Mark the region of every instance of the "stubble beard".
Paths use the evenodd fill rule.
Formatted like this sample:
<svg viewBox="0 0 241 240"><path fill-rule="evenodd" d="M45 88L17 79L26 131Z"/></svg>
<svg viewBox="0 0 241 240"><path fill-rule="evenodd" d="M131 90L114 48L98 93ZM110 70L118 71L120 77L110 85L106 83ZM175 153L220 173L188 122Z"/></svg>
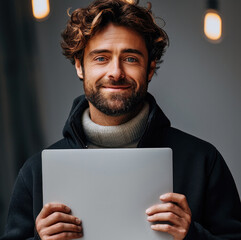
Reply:
<svg viewBox="0 0 241 240"><path fill-rule="evenodd" d="M136 82L132 80L122 79L118 81L107 81L111 85L120 85L131 84L130 89L124 91L119 93L110 93L106 94L102 92L103 83L100 82L96 84L96 88L88 88L86 85L84 79L84 87L86 98L93 106L103 113L109 116L120 116L131 112L135 110L139 105L143 103L146 97L147 91L148 83L144 86L137 90L136 87Z"/></svg>

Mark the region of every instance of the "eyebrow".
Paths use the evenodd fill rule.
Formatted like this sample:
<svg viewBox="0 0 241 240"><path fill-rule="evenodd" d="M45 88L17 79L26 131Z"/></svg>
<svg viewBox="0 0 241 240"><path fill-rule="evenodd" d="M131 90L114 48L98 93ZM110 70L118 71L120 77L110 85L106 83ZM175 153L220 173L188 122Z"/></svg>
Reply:
<svg viewBox="0 0 241 240"><path fill-rule="evenodd" d="M92 51L87 55L91 56L96 54L105 53L111 53L111 51L106 49L96 49Z"/></svg>
<svg viewBox="0 0 241 240"><path fill-rule="evenodd" d="M137 54L143 57L144 57L144 54L140 51L139 50L130 48L125 48L127 49L123 49L122 48L121 53L132 53ZM96 49L92 51L88 54L90 56L103 53L111 53L111 51L107 49Z"/></svg>
<svg viewBox="0 0 241 240"><path fill-rule="evenodd" d="M136 49L126 48L128 49L124 49L120 52L123 53L132 53L137 54L143 57L144 57L144 54L140 51Z"/></svg>

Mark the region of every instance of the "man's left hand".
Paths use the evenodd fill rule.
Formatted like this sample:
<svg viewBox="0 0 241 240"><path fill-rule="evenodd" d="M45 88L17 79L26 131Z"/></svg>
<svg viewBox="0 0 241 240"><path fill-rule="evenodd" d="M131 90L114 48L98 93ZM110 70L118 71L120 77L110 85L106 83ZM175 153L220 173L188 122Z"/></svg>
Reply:
<svg viewBox="0 0 241 240"><path fill-rule="evenodd" d="M148 215L147 220L150 222L155 222L151 227L152 229L157 231L166 232L170 234L174 237L174 240L183 240L187 234L191 223L191 211L189 207L185 196L181 194L173 193L167 193L160 196L160 199L163 203L155 205L151 207L146 210L146 214Z"/></svg>

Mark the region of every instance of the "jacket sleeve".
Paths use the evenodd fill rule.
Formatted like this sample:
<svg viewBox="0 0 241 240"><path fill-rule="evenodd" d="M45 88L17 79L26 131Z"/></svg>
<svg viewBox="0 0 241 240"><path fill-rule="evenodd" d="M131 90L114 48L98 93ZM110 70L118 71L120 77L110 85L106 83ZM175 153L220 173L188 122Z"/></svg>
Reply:
<svg viewBox="0 0 241 240"><path fill-rule="evenodd" d="M205 198L203 218L203 222L200 223L193 221L190 226L189 231L185 239L186 240L241 240L241 205L239 195L235 184L232 176L225 162L219 152L216 149L216 158L212 165L209 175L207 183Z"/></svg>
<svg viewBox="0 0 241 240"><path fill-rule="evenodd" d="M15 183L14 189L10 203L8 217L4 236L0 240L40 240L39 236L35 230L35 223L33 215L33 198L25 184L24 179L22 174L22 170L20 170L19 174Z"/></svg>

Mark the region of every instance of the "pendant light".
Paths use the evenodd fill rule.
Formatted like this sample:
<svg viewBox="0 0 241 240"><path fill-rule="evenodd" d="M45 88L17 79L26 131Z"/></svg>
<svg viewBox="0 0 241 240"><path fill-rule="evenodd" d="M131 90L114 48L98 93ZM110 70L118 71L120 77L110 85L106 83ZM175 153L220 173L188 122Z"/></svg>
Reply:
<svg viewBox="0 0 241 240"><path fill-rule="evenodd" d="M204 20L204 33L207 39L212 42L217 43L221 41L222 35L222 20L220 15L218 11L218 0L207 0L207 9L205 13Z"/></svg>
<svg viewBox="0 0 241 240"><path fill-rule="evenodd" d="M33 15L36 19L40 20L45 18L49 15L50 11L50 7L49 0L32 0L32 7Z"/></svg>

